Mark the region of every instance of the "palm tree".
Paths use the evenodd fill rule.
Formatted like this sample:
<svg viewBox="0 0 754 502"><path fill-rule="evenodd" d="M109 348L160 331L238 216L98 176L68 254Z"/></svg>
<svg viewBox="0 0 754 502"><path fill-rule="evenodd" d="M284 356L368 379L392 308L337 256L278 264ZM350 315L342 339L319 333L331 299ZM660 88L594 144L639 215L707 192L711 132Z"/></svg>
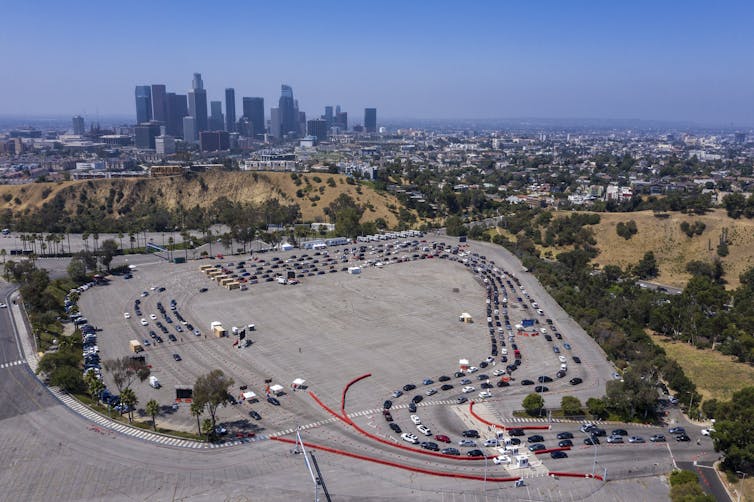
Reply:
<svg viewBox="0 0 754 502"><path fill-rule="evenodd" d="M81 236L82 240L84 241L84 245L85 251L88 251L88 240L90 235L89 232L85 231L84 231Z"/></svg>
<svg viewBox="0 0 754 502"><path fill-rule="evenodd" d="M133 252L134 247L134 243L136 240L136 238L134 233L133 231L128 233L130 242L131 252Z"/></svg>
<svg viewBox="0 0 754 502"><path fill-rule="evenodd" d="M173 249L174 239L171 234L171 236L168 239L169 260L172 261L173 259Z"/></svg>
<svg viewBox="0 0 754 502"><path fill-rule="evenodd" d="M128 411L128 417L130 423L132 420L133 414L133 410L138 403L138 399L134 391L129 387L125 387L121 392L120 400L123 405L127 407Z"/></svg>
<svg viewBox="0 0 754 502"><path fill-rule="evenodd" d="M123 250L123 244L122 242L124 235L122 231L119 231L117 235L118 238L120 242L120 247L122 253Z"/></svg>
<svg viewBox="0 0 754 502"><path fill-rule="evenodd" d="M2 256L3 260L4 265L6 261L6 258L7 252L5 248L1 248L3 249L0 249L0 256Z"/></svg>
<svg viewBox="0 0 754 502"><path fill-rule="evenodd" d="M105 387L101 380L98 379L94 373L90 371L86 373L85 380L89 393L93 399L98 403L100 394Z"/></svg>
<svg viewBox="0 0 754 502"><path fill-rule="evenodd" d="M196 402L192 402L190 406L190 411L192 415L196 417L198 434L200 437L202 433L201 428L200 418L204 411L204 406L200 405Z"/></svg>
<svg viewBox="0 0 754 502"><path fill-rule="evenodd" d="M158 402L154 399L150 399L146 404L146 413L152 417L153 428L156 432L156 416L159 412L160 406Z"/></svg>

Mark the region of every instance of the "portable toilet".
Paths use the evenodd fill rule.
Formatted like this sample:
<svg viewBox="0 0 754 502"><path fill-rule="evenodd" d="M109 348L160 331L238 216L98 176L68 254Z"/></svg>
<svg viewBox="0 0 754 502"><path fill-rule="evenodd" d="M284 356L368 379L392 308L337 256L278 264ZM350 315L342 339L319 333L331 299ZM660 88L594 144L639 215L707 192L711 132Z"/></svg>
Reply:
<svg viewBox="0 0 754 502"><path fill-rule="evenodd" d="M528 468L529 466L529 460L527 455L516 455L515 458L516 464L516 468Z"/></svg>
<svg viewBox="0 0 754 502"><path fill-rule="evenodd" d="M459 367L461 372L466 372L470 366L469 363L468 359L460 359L459 362Z"/></svg>

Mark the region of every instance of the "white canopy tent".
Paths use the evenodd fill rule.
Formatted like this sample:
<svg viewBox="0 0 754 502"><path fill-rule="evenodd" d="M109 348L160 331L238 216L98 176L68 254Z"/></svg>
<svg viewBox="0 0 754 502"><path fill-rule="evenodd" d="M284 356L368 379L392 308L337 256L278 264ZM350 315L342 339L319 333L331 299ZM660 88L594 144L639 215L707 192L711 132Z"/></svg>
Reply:
<svg viewBox="0 0 754 502"><path fill-rule="evenodd" d="M284 392L284 388L283 386L278 384L275 384L269 387L270 392L276 395L278 395Z"/></svg>
<svg viewBox="0 0 754 502"><path fill-rule="evenodd" d="M295 379L294 379L291 385L292 388L296 389L304 385L306 381L306 380L301 378L297 378Z"/></svg>
<svg viewBox="0 0 754 502"><path fill-rule="evenodd" d="M251 391L247 391L242 394L244 400L253 400L257 397L255 393Z"/></svg>

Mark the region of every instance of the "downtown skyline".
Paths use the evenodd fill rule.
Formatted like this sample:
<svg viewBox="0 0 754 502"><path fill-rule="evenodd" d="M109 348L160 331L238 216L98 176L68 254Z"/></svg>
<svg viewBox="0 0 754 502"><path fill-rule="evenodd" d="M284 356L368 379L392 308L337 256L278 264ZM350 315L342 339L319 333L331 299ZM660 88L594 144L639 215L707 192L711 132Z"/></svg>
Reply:
<svg viewBox="0 0 754 502"><path fill-rule="evenodd" d="M483 2L467 8L443 1L427 7L384 2L378 6L344 5L327 2L316 5L268 5L224 4L222 11L205 11L195 2L138 9L139 3L122 12L113 6L81 1L63 5L43 1L33 6L15 5L5 11L7 29L0 33L0 43L13 49L14 69L0 83L0 113L4 116L38 116L133 117L133 87L158 81L181 95L191 91L190 74L202 73L208 102L223 101L225 88L234 88L237 97L258 96L276 103L281 83L292 86L306 116L319 116L326 105L340 103L346 111L378 107L381 119L494 119L517 118L648 120L723 125L751 125L754 121L754 67L750 51L754 38L746 25L754 10L744 2L726 2L713 8L703 2L657 5L647 2L605 6L597 3L516 5ZM283 20L287 37L276 36L278 20ZM201 26L197 35L187 38L187 26Z"/></svg>

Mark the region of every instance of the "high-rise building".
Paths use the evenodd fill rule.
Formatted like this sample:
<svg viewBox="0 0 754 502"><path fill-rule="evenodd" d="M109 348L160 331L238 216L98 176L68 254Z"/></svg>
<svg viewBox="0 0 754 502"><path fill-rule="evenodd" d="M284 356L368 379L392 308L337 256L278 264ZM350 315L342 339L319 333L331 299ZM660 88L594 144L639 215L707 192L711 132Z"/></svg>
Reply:
<svg viewBox="0 0 754 502"><path fill-rule="evenodd" d="M222 101L210 101L210 116L208 122L208 126L209 130L216 131L224 131L224 117L222 113Z"/></svg>
<svg viewBox="0 0 754 502"><path fill-rule="evenodd" d="M158 122L153 121L148 123L143 123L134 127L135 138L134 143L137 148L144 149L155 149L155 138L161 134L160 125Z"/></svg>
<svg viewBox="0 0 754 502"><path fill-rule="evenodd" d="M246 136L253 137L260 137L264 135L265 129L264 106L264 99L261 97L243 97L243 116L248 119L252 126L252 130Z"/></svg>
<svg viewBox="0 0 754 502"><path fill-rule="evenodd" d="M196 142L198 138L196 127L196 119L190 115L183 117L182 121L183 125L183 137L184 141L192 143Z"/></svg>
<svg viewBox="0 0 754 502"><path fill-rule="evenodd" d="M323 117L327 122L328 127L332 126L334 122L333 106L325 106L325 113Z"/></svg>
<svg viewBox="0 0 754 502"><path fill-rule="evenodd" d="M152 118L151 88L147 85L140 85L135 87L136 120L138 124L149 122Z"/></svg>
<svg viewBox="0 0 754 502"><path fill-rule="evenodd" d="M236 123L235 92L233 88L225 88L225 104L226 110L225 117L226 125L225 130L229 132L234 132Z"/></svg>
<svg viewBox="0 0 754 502"><path fill-rule="evenodd" d="M335 118L335 123L333 124L343 131L348 131L348 121L347 112L343 112L337 111ZM339 109L339 105L337 108Z"/></svg>
<svg viewBox="0 0 754 502"><path fill-rule="evenodd" d="M272 137L279 139L282 137L281 132L282 122L280 108L271 108L270 119L270 128L269 132Z"/></svg>
<svg viewBox="0 0 754 502"><path fill-rule="evenodd" d="M279 138L287 135L295 137L298 133L299 129L298 122L298 116L293 96L293 92L291 87L287 85L281 85L281 95L279 99L279 105L281 125L281 132Z"/></svg>
<svg viewBox="0 0 754 502"><path fill-rule="evenodd" d="M196 122L196 127L197 133L208 129L207 102L207 98L206 91L203 87L202 77L200 73L194 73L192 84L192 89L188 94L188 101L189 115L195 118Z"/></svg>
<svg viewBox="0 0 754 502"><path fill-rule="evenodd" d="M176 137L183 137L183 118L188 115L187 95L178 95L174 93L168 93L166 97L167 109L167 113L166 130L167 134Z"/></svg>
<svg viewBox="0 0 754 502"><path fill-rule="evenodd" d="M162 84L154 84L151 86L152 104L152 119L165 124L167 123L167 103L166 86Z"/></svg>
<svg viewBox="0 0 754 502"><path fill-rule="evenodd" d="M155 138L155 148L157 155L164 156L175 154L176 152L175 138L171 136L166 135L162 135Z"/></svg>
<svg viewBox="0 0 754 502"><path fill-rule="evenodd" d="M377 112L376 108L364 108L364 128L365 132L369 133L373 133L377 132Z"/></svg>
<svg viewBox="0 0 754 502"><path fill-rule="evenodd" d="M77 115L72 118L72 126L73 134L78 135L83 135L85 131L85 125L83 117Z"/></svg>
<svg viewBox="0 0 754 502"><path fill-rule="evenodd" d="M324 119L314 119L307 122L307 135L316 137L318 142L323 141L327 139L328 127L327 121Z"/></svg>
<svg viewBox="0 0 754 502"><path fill-rule="evenodd" d="M200 133L200 147L201 151L216 151L227 150L230 148L229 133L225 131L204 131Z"/></svg>

